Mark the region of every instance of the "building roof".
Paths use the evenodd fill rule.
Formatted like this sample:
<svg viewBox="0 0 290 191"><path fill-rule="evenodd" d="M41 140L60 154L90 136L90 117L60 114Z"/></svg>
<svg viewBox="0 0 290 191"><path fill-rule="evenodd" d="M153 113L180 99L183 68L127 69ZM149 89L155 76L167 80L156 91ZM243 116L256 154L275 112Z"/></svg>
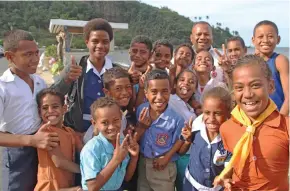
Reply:
<svg viewBox="0 0 290 191"><path fill-rule="evenodd" d="M52 33L59 33L60 31L64 31L64 26L66 26L68 27L68 31L72 33L79 34L84 33L82 32L83 28L88 21L76 20L70 20L56 19L52 19L50 20L49 31ZM119 23L109 22L113 29L128 29L128 23Z"/></svg>

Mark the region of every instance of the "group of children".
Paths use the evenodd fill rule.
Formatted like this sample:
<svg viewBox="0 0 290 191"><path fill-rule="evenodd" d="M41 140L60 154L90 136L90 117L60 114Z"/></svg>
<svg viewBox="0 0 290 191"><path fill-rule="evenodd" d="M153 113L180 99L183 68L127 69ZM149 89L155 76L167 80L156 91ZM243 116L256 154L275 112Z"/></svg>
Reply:
<svg viewBox="0 0 290 191"><path fill-rule="evenodd" d="M222 53L212 47L212 30L207 22L198 22L193 27L191 37L192 45L182 44L175 48L166 40L158 40L152 45L150 38L142 35L133 38L129 50L131 64L128 70L117 66L106 57L113 37L112 27L105 19L93 19L87 23L84 29L85 42L90 54L82 58L78 65L74 59L67 65L60 77L51 87L47 88L43 80L35 74L39 58L38 48L31 35L27 31L17 30L8 32L4 38L5 55L11 66L0 78L0 145L4 146L2 166L2 190L47 191L53 190L66 191L96 190L117 191L125 190L136 191L153 191L236 190L278 190L285 191L289 189L288 177L289 151L288 115L289 109L288 97L289 60L284 56L273 51L280 40L277 26L271 21L262 21L255 26L252 40L256 51L256 55L246 55L247 51L242 37L233 37L227 40Z"/></svg>

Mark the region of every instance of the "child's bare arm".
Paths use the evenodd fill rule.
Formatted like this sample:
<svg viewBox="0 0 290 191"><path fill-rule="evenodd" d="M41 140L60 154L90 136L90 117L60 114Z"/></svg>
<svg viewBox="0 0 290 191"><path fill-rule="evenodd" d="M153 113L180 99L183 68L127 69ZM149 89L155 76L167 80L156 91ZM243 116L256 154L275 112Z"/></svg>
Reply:
<svg viewBox="0 0 290 191"><path fill-rule="evenodd" d="M139 88L136 99L135 108L136 108L143 103L144 103L145 95L144 86L142 87L141 83L144 83L142 82L139 83ZM139 79L141 80L139 81L143 80L144 79ZM143 77L144 78L143 75L141 78Z"/></svg>
<svg viewBox="0 0 290 191"><path fill-rule="evenodd" d="M99 191L106 183L111 177L116 169L122 162L124 160L128 153L128 145L129 135L126 136L121 145L120 144L120 134L118 133L116 141L116 148L114 151L113 157L110 161L101 172L97 175L95 179L86 180L87 182L87 186L89 191Z"/></svg>
<svg viewBox="0 0 290 191"><path fill-rule="evenodd" d="M129 165L128 165L125 177L125 181L130 181L132 177L133 176L136 169L138 160L139 152L139 146L137 142L137 133L135 133L133 138L131 134L129 140L130 143L128 149L129 152L131 157L130 160Z"/></svg>
<svg viewBox="0 0 290 191"><path fill-rule="evenodd" d="M53 162L56 167L70 172L76 173L80 173L80 166L73 162L67 159L62 153L59 147L57 147L52 150L53 151L49 151L49 155L50 155Z"/></svg>
<svg viewBox="0 0 290 191"><path fill-rule="evenodd" d="M43 125L42 125L37 133L33 135L21 135L6 133L0 132L0 146L9 147L16 147L29 146L37 148L45 149L50 150L55 147L58 146L59 139L57 133L44 131L51 124L45 124Z"/></svg>
<svg viewBox="0 0 290 191"><path fill-rule="evenodd" d="M191 142L185 141L180 148L178 152L180 155L184 155L188 150L190 148Z"/></svg>
<svg viewBox="0 0 290 191"><path fill-rule="evenodd" d="M284 115L288 116L289 112L289 60L283 55L279 55L276 59L276 67L280 75L281 82L283 90L284 96L284 101L282 106L280 110L280 113Z"/></svg>

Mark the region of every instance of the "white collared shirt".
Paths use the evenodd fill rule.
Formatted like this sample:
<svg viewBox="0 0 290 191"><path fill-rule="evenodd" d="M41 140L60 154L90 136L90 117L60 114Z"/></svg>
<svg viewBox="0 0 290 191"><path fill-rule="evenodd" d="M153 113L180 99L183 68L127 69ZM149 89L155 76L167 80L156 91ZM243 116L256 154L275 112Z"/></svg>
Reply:
<svg viewBox="0 0 290 191"><path fill-rule="evenodd" d="M31 79L33 79L34 85L34 89L33 94L28 84L16 75L11 73L10 69L7 69L0 78L0 132L8 132L14 134L30 134L34 133L38 130L40 126L41 120L38 113L38 108L36 100L36 96L38 92L47 87L45 81L35 74L30 75Z"/></svg>
<svg viewBox="0 0 290 191"><path fill-rule="evenodd" d="M181 116L183 117L185 121L189 121L190 117L193 117L193 121L194 119L195 121L196 115L193 108L188 104L185 103L178 95L174 94L172 95L170 95L169 104L172 109Z"/></svg>
<svg viewBox="0 0 290 191"><path fill-rule="evenodd" d="M107 57L105 57L105 63L101 71L102 72L98 72L98 71L93 65L89 59L87 59L87 64L86 73L91 69L93 69L93 71L97 76L101 78L101 77L106 71L107 70L113 67L112 61Z"/></svg>
<svg viewBox="0 0 290 191"><path fill-rule="evenodd" d="M229 91L227 85L223 82L222 82L215 78L211 78L203 88L203 90L201 90L202 88L198 82L198 86L197 89L194 95L195 100L199 102L200 104L201 102L201 100L204 93L205 92L215 87L221 87Z"/></svg>

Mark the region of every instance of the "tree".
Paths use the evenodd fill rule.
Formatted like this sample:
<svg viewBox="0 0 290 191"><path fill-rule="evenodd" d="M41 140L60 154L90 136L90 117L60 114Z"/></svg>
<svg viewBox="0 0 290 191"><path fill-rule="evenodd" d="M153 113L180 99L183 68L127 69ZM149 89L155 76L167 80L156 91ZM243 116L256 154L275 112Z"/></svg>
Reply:
<svg viewBox="0 0 290 191"><path fill-rule="evenodd" d="M207 21L209 18L209 16L206 16Z"/></svg>
<svg viewBox="0 0 290 191"><path fill-rule="evenodd" d="M199 17L199 20L202 20L202 17Z"/></svg>

